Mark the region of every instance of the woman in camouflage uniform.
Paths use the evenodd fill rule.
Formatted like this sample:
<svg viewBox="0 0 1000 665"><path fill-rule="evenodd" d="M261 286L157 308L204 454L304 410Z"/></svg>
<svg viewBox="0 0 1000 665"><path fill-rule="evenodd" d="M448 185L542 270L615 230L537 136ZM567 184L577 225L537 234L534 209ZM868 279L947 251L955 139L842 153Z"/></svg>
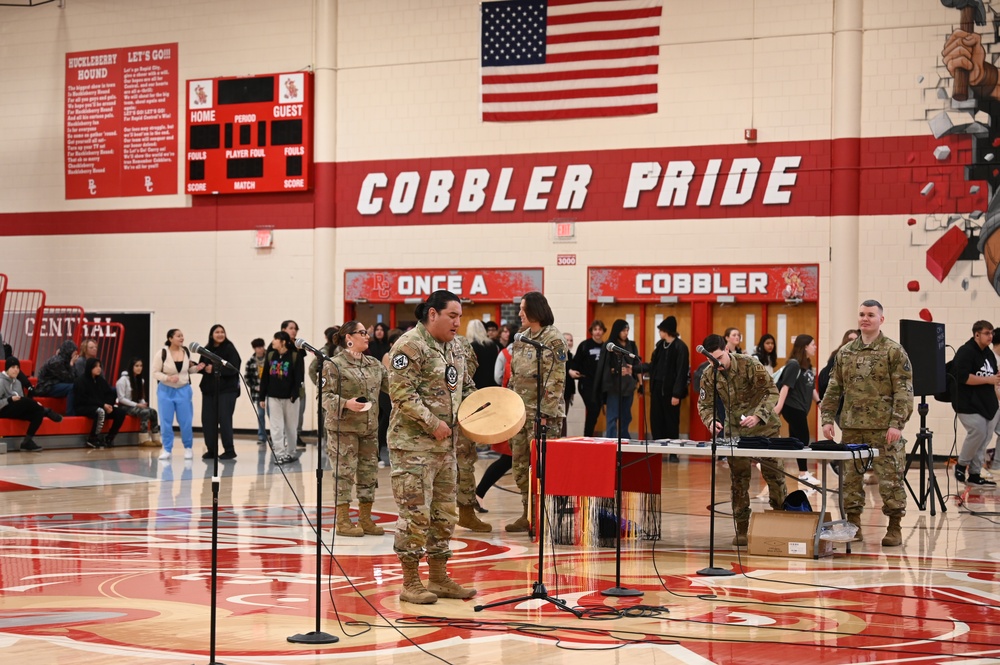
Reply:
<svg viewBox="0 0 1000 665"><path fill-rule="evenodd" d="M357 321L351 321L342 325L331 341L342 351L335 354L332 361L324 363L322 388L328 456L335 462L337 478L337 498L336 533L343 536L384 535L384 529L373 522L371 513L377 481L379 393L388 390L387 371L380 361L364 353L369 345L369 334L364 325ZM352 487L356 484L359 507L358 525L352 523L349 513Z"/></svg>

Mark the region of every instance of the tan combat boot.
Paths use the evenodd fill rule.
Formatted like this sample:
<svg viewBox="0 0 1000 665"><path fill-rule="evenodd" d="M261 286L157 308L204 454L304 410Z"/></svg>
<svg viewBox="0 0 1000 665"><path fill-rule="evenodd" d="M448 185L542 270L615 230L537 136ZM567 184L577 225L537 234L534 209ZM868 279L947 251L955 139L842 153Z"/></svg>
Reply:
<svg viewBox="0 0 1000 665"><path fill-rule="evenodd" d="M748 542L748 521L741 521L736 523L736 534L732 541L732 545L737 546L747 546Z"/></svg>
<svg viewBox="0 0 1000 665"><path fill-rule="evenodd" d="M363 529L351 521L349 513L349 504L341 504L336 506L336 534L349 537L362 537L364 533Z"/></svg>
<svg viewBox="0 0 1000 665"><path fill-rule="evenodd" d="M887 547L894 547L902 545L901 524L901 517L897 516L890 516L889 523L886 533L881 542L882 546Z"/></svg>
<svg viewBox="0 0 1000 665"><path fill-rule="evenodd" d="M363 531L364 535L383 535L385 532L383 528L375 523L371 517L372 503L359 503L359 514L358 525Z"/></svg>
<svg viewBox="0 0 1000 665"><path fill-rule="evenodd" d="M440 598L467 599L475 596L478 591L474 589L461 587L447 575L446 569L447 559L441 558L427 558L430 571L428 590Z"/></svg>
<svg viewBox="0 0 1000 665"><path fill-rule="evenodd" d="M403 577L403 587L400 593L400 600L406 602L417 604L431 604L436 602L438 596L424 587L420 579L418 571L419 561L402 561L401 566Z"/></svg>
<svg viewBox="0 0 1000 665"><path fill-rule="evenodd" d="M470 505L468 506L459 506L459 519L457 524L472 531L484 533L492 531L492 526L481 521L475 513L475 506Z"/></svg>
<svg viewBox="0 0 1000 665"><path fill-rule="evenodd" d="M863 536L861 526L860 518L860 514L854 513L856 514L847 514L847 521L853 525L857 526L857 530L852 542L863 542Z"/></svg>
<svg viewBox="0 0 1000 665"><path fill-rule="evenodd" d="M527 513L527 505L523 503L522 515L515 521L505 526L505 530L512 533L527 532L529 529L529 525Z"/></svg>

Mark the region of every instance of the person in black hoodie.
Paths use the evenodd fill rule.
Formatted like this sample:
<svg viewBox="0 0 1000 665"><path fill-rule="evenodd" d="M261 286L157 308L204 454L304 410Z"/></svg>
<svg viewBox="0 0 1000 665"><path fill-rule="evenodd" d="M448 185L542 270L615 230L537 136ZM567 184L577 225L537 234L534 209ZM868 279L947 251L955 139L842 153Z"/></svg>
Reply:
<svg viewBox="0 0 1000 665"><path fill-rule="evenodd" d="M296 401L299 397L304 375L304 355L293 346L290 335L286 331L282 330L274 334L272 346L265 355L265 366L260 385L260 404L268 410L273 451L278 465L295 461L296 437L295 433L298 416L298 405Z"/></svg>
<svg viewBox="0 0 1000 665"><path fill-rule="evenodd" d="M92 448L111 447L115 438L123 423L128 411L116 405L117 391L109 385L102 375L102 368L100 360L96 358L87 358L84 374L77 379L74 385L74 415L90 417L94 422L86 444ZM102 438L101 433L107 416L112 417L112 425L106 438Z"/></svg>
<svg viewBox="0 0 1000 665"><path fill-rule="evenodd" d="M952 403L959 420L966 429L966 437L961 447L955 470L956 480L970 485L995 487L996 483L981 476L986 449L995 425L998 409L997 385L1000 381L996 359L991 348L994 330L989 321L977 321L973 326L973 337L957 350L953 362L952 373L956 380L957 389Z"/></svg>
<svg viewBox="0 0 1000 665"><path fill-rule="evenodd" d="M650 398L650 422L651 432L654 439L679 439L680 433L681 401L688 396L688 378L690 371L690 355L688 347L680 337L677 330L677 322L675 316L667 316L658 326L660 338L653 351L650 364L651 393ZM677 461L676 456L671 455L670 461Z"/></svg>
<svg viewBox="0 0 1000 665"><path fill-rule="evenodd" d="M594 400L603 399L607 424L605 436L609 438L616 438L619 434L619 426L623 440L630 438L628 430L631 419L631 410L637 386L637 376L641 370L641 362L622 356L612 358L613 353L602 347L598 363L594 388ZM624 319L618 319L613 322L609 341L638 357L638 351L634 342L628 339L629 325Z"/></svg>
<svg viewBox="0 0 1000 665"><path fill-rule="evenodd" d="M604 345L603 339L606 332L606 328L602 320L596 319L589 326L590 337L579 345L573 359L572 369L578 373L578 389L585 405L585 413L584 436L589 437L593 436L596 424L604 404L603 395L595 393L594 386L598 381L597 365Z"/></svg>
<svg viewBox="0 0 1000 665"><path fill-rule="evenodd" d="M70 415L74 414L74 401L73 386L77 377L72 367L78 356L78 350L76 344L71 340L65 340L61 345L57 353L45 361L38 373L38 380L35 393L39 396L58 397L67 397L66 414Z"/></svg>
<svg viewBox="0 0 1000 665"><path fill-rule="evenodd" d="M211 328L205 349L224 359L229 366L218 366L218 376L213 375L216 369L213 363L206 358L202 374L205 375L200 383L200 389L202 393L202 405L201 414L203 434L207 449L201 458L213 460L218 452L218 443L220 432L224 451L218 459L228 460L236 458L233 436L233 415L240 392L239 371L241 364L241 357L233 343L228 339L224 327L220 324L215 324ZM215 388L218 387L218 407L216 403Z"/></svg>

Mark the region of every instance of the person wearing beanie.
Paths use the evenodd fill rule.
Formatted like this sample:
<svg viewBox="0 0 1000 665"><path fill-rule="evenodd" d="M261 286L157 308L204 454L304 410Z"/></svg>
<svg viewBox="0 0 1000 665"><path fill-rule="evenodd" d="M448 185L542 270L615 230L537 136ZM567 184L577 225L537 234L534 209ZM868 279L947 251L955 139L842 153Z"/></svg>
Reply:
<svg viewBox="0 0 1000 665"><path fill-rule="evenodd" d="M678 334L676 317L668 316L657 325L660 338L653 351L650 363L651 394L650 399L650 421L651 431L654 439L679 439L680 433L681 401L687 397L690 371L690 353L688 347ZM677 461L677 457L673 454L669 461Z"/></svg>
<svg viewBox="0 0 1000 665"><path fill-rule="evenodd" d="M13 356L7 356L4 372L0 376L0 418L23 420L29 422L26 434L20 445L20 450L24 452L40 452L44 450L32 440L45 416L56 422L62 421L62 416L48 408L43 407L28 396L21 376L19 359Z"/></svg>

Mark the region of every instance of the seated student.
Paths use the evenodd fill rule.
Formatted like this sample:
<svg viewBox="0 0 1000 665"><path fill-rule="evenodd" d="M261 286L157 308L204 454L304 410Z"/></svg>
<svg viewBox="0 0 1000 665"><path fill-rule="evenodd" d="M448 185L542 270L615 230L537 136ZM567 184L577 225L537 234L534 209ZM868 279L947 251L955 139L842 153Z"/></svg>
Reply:
<svg viewBox="0 0 1000 665"><path fill-rule="evenodd" d="M86 444L92 448L113 447L113 442L128 413L124 408L114 405L117 395L101 374L102 370L100 361L96 358L89 358L86 362L84 375L78 378L74 385L75 403L75 415L89 417L95 420ZM112 416L112 425L107 437L102 439L101 432L107 415Z"/></svg>
<svg viewBox="0 0 1000 665"><path fill-rule="evenodd" d="M139 445L161 446L160 437L159 417L156 410L151 408L148 403L148 392L143 374L144 361L139 358L133 358L130 363L129 370L122 371L121 377L116 384L117 398L118 404L125 409L128 414L136 416L140 419Z"/></svg>
<svg viewBox="0 0 1000 665"><path fill-rule="evenodd" d="M73 364L77 357L77 348L75 343L70 340L66 340L62 344L56 354L45 361L38 372L38 380L35 392L37 396L60 397L66 397L67 401L66 415L74 414L74 400L73 389L76 378L73 368Z"/></svg>
<svg viewBox="0 0 1000 665"><path fill-rule="evenodd" d="M56 422L62 421L62 416L34 401L30 396L31 386L20 372L20 362L15 356L7 356L5 371L0 376L0 418L23 420L28 421L29 425L25 436L20 445L20 450L26 452L40 452L44 450L34 442L33 438L45 416Z"/></svg>

